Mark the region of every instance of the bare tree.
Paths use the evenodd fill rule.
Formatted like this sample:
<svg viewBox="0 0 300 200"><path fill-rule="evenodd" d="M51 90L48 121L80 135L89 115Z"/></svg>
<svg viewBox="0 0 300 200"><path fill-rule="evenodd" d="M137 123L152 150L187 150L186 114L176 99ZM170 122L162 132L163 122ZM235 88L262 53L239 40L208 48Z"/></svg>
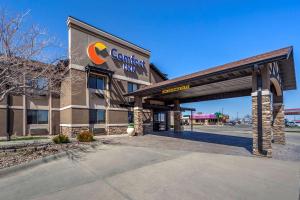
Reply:
<svg viewBox="0 0 300 200"><path fill-rule="evenodd" d="M28 26L23 19L29 15L29 11L21 14L9 15L3 8L0 11L0 102L12 95L28 95L53 94L61 95L61 91L60 87L62 82L70 83L72 81L67 81L68 77L68 61L65 56L53 56L53 50L50 54L48 49L62 48L54 37L50 37L45 30L36 25ZM10 134L8 134L8 140L10 140Z"/></svg>
<svg viewBox="0 0 300 200"><path fill-rule="evenodd" d="M62 61L65 57L58 57L54 58L46 55L45 49L56 46L58 45L54 37L47 36L46 31L35 25L31 25L27 29L23 19L30 13L28 11L22 14L17 14L13 16L9 16L6 11L2 9L0 12L0 101L4 100L7 95L10 94L15 95L26 94L30 95L37 94L32 91L51 92L57 93L61 91L58 88L61 82L64 78L67 71L67 61Z"/></svg>

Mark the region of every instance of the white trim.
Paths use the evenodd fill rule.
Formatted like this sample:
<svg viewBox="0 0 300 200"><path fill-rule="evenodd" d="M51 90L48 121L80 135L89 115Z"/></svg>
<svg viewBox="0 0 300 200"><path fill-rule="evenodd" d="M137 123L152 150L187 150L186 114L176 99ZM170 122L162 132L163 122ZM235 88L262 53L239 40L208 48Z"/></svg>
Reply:
<svg viewBox="0 0 300 200"><path fill-rule="evenodd" d="M48 131L49 125L50 124L30 124L28 125L30 130L33 129L47 129Z"/></svg>
<svg viewBox="0 0 300 200"><path fill-rule="evenodd" d="M7 108L7 105L0 105L0 108Z"/></svg>
<svg viewBox="0 0 300 200"><path fill-rule="evenodd" d="M34 105L30 104L29 106L30 107L26 109L37 110L49 110L49 106L44 106Z"/></svg>
<svg viewBox="0 0 300 200"><path fill-rule="evenodd" d="M67 127L88 127L91 125L89 124L60 124L60 126Z"/></svg>
<svg viewBox="0 0 300 200"><path fill-rule="evenodd" d="M146 81L140 80L135 79L120 75L114 74L113 73L113 78L122 80L131 82L145 85L150 85L151 83Z"/></svg>
<svg viewBox="0 0 300 200"><path fill-rule="evenodd" d="M143 110L143 108L141 107L134 107L134 110Z"/></svg>
<svg viewBox="0 0 300 200"><path fill-rule="evenodd" d="M152 125L152 123L143 123L143 125L147 125L148 127L148 125Z"/></svg>
<svg viewBox="0 0 300 200"><path fill-rule="evenodd" d="M70 105L63 107L59 109L60 111L71 108L76 108L85 109L89 109L89 107L85 105Z"/></svg>
<svg viewBox="0 0 300 200"><path fill-rule="evenodd" d="M107 124L108 127L113 126L128 126L128 123L123 123L125 124Z"/></svg>
<svg viewBox="0 0 300 200"><path fill-rule="evenodd" d="M110 108L106 110L120 111L130 111L128 109L124 108L114 108L110 107Z"/></svg>
<svg viewBox="0 0 300 200"><path fill-rule="evenodd" d="M89 126L91 126L91 128L106 128L106 125L104 124L94 124Z"/></svg>
<svg viewBox="0 0 300 200"><path fill-rule="evenodd" d="M74 69L82 71L86 71L84 66L79 65L75 64L70 64L70 69Z"/></svg>
<svg viewBox="0 0 300 200"><path fill-rule="evenodd" d="M93 105L88 108L90 109L101 109L106 110L106 106L100 105Z"/></svg>
<svg viewBox="0 0 300 200"><path fill-rule="evenodd" d="M24 106L9 106L10 109L24 109Z"/></svg>
<svg viewBox="0 0 300 200"><path fill-rule="evenodd" d="M262 95L269 95L272 93L268 90L262 90ZM257 96L258 94L257 90L256 92L252 92L251 95L252 96Z"/></svg>
<svg viewBox="0 0 300 200"><path fill-rule="evenodd" d="M51 108L52 111L60 111L60 108Z"/></svg>

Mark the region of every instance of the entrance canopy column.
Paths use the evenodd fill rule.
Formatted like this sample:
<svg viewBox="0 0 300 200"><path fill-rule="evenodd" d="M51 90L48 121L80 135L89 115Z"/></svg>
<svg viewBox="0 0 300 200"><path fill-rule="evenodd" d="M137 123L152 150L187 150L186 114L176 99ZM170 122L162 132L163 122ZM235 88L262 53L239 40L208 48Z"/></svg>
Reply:
<svg viewBox="0 0 300 200"><path fill-rule="evenodd" d="M134 98L135 102L134 103L134 122L135 134L138 135L143 135L143 110L142 101L142 97L136 96Z"/></svg>
<svg viewBox="0 0 300 200"><path fill-rule="evenodd" d="M175 100L174 103L174 132L180 132L181 130L181 115L180 104L179 100Z"/></svg>
<svg viewBox="0 0 300 200"><path fill-rule="evenodd" d="M252 107L253 129L253 154L258 155L270 157L272 156L271 137L272 137L271 130L271 115L272 117L271 108L271 102L270 81L270 77L268 69L266 65L259 65L261 66L256 65L253 74L253 78Z"/></svg>
<svg viewBox="0 0 300 200"><path fill-rule="evenodd" d="M283 100L283 96L277 96L275 93L273 96L273 128L272 126L273 134L273 139L274 143L279 144L285 144L285 139L284 126L285 128L284 119L284 109Z"/></svg>

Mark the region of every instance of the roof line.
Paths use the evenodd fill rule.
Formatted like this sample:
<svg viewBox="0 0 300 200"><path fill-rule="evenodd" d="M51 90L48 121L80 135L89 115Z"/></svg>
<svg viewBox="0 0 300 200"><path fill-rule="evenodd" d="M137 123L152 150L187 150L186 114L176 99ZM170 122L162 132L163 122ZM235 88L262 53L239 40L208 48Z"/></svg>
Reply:
<svg viewBox="0 0 300 200"><path fill-rule="evenodd" d="M273 62L279 60L286 59L289 52L292 51L293 47L289 46L290 47L287 47L268 52L260 54L239 60L228 63L221 65L196 72L182 76L171 79L161 82L148 86L147 86L136 91L131 93L125 94L125 96L128 96L141 94L149 90L157 89L160 88L169 87L177 81L179 85L179 83L184 82L191 79L204 76L217 74L221 72L229 71L235 69L241 68L248 67L255 64L263 64L267 62Z"/></svg>
<svg viewBox="0 0 300 200"><path fill-rule="evenodd" d="M151 53L151 51L142 47L131 42L127 40L115 35L101 29L88 23L84 21L79 19L72 16L68 16L68 18L67 22L68 22L70 17L72 19L78 21L87 25L102 32L118 39L128 43L143 50L149 52L147 53Z"/></svg>

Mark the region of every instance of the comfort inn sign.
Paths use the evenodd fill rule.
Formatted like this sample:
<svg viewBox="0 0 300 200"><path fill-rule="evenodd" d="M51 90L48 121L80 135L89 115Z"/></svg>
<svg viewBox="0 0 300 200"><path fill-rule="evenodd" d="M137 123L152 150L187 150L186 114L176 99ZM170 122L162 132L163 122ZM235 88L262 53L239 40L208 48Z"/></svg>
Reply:
<svg viewBox="0 0 300 200"><path fill-rule="evenodd" d="M182 86L171 88L166 89L162 90L162 94L172 93L175 92L189 89L190 87L190 85L184 85Z"/></svg>

